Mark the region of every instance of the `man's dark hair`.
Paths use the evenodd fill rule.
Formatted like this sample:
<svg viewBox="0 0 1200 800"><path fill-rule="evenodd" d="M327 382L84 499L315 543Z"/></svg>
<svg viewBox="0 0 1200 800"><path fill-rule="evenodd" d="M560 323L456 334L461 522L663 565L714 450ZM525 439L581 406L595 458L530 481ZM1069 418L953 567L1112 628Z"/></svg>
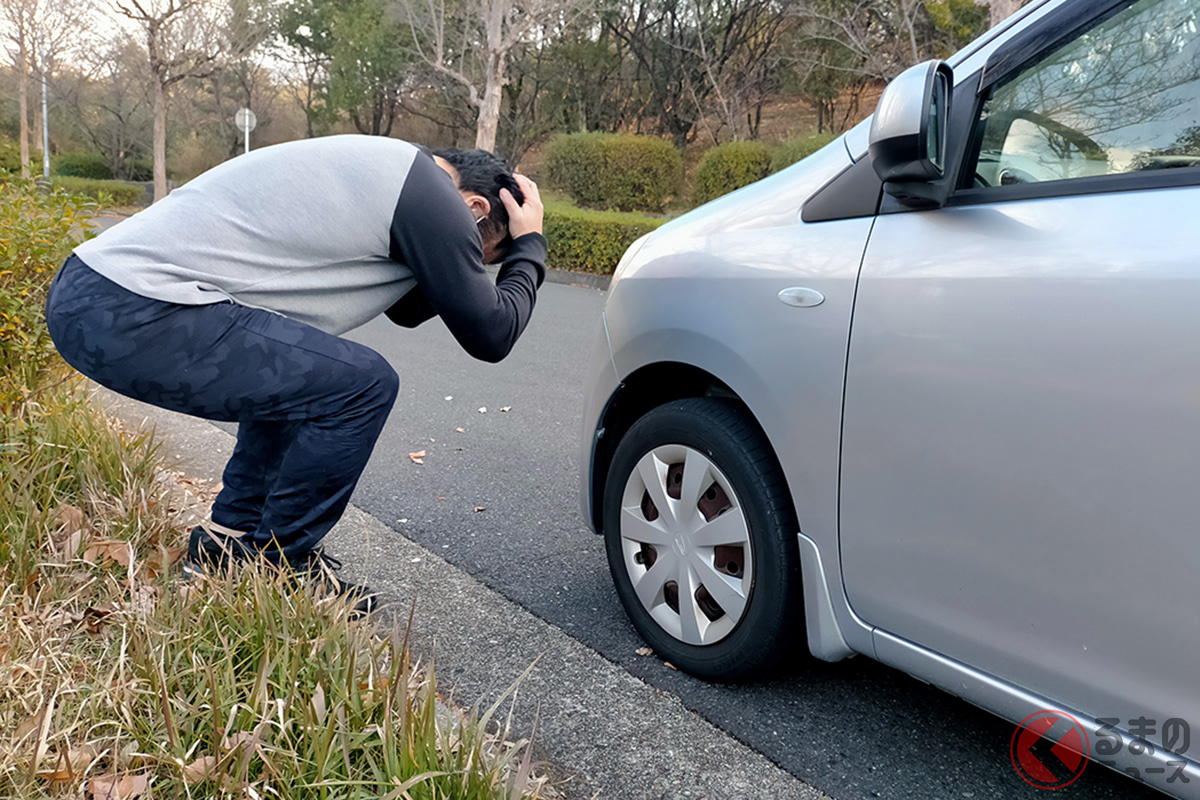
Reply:
<svg viewBox="0 0 1200 800"><path fill-rule="evenodd" d="M512 170L506 162L488 151L476 149L468 150L451 148L433 151L435 155L445 160L457 171L459 189L479 194L488 200L490 207L489 215L479 224L481 235L485 240L499 238L498 250L503 254L513 242L508 227L508 212L499 196L500 189L507 189L520 206L524 204L524 195L513 177Z"/></svg>

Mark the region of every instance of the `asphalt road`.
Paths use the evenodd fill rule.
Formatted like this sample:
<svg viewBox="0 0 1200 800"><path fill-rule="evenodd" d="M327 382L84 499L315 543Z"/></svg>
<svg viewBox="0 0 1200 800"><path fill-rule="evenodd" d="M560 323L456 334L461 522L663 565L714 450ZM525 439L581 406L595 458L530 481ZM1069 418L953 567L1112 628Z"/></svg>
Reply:
<svg viewBox="0 0 1200 800"><path fill-rule="evenodd" d="M580 519L576 497L581 400L592 334L605 296L596 290L549 284L544 287L532 323L512 355L498 366L474 361L459 349L439 320L411 332L379 319L349 335L386 355L402 378L400 397L354 498L358 506L653 686L677 696L683 704L809 784L839 800L871 798L1045 798L1045 793L1022 782L1009 763L1008 749L1013 726L906 675L861 657L835 664L804 663L777 680L746 685L720 685L699 681L634 652L643 645L625 616L610 582L601 539L590 533ZM1093 764L1075 784L1054 794L1063 798L1122 798L1161 797L1129 779ZM408 453L426 450L423 466L412 462ZM397 569L404 569L397 544Z"/></svg>

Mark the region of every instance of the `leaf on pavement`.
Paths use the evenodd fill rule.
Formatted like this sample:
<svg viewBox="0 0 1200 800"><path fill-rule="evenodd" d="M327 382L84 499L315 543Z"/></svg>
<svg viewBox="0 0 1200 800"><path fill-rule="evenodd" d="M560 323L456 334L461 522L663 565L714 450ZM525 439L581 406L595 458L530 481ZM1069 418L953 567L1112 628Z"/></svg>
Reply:
<svg viewBox="0 0 1200 800"><path fill-rule="evenodd" d="M93 800L132 800L139 797L148 796L149 784L149 773L139 775L125 775L119 776L113 775L93 777L89 782L88 791Z"/></svg>
<svg viewBox="0 0 1200 800"><path fill-rule="evenodd" d="M478 506L474 507L474 513L479 513L486 510L486 507L482 506Z"/></svg>
<svg viewBox="0 0 1200 800"><path fill-rule="evenodd" d="M676 666L669 662L664 661L663 664L668 668L672 670L679 670Z"/></svg>
<svg viewBox="0 0 1200 800"><path fill-rule="evenodd" d="M424 463L423 459L425 458L427 454L426 450L420 450L420 451L409 453L408 456L415 464L422 464Z"/></svg>
<svg viewBox="0 0 1200 800"><path fill-rule="evenodd" d="M477 410L480 414L484 414L488 412L486 407L481 407Z"/></svg>
<svg viewBox="0 0 1200 800"><path fill-rule="evenodd" d="M465 428L461 427L456 427L455 431L461 433L465 432Z"/></svg>
<svg viewBox="0 0 1200 800"><path fill-rule="evenodd" d="M635 650L635 654L642 656L648 656L652 655L654 651L648 647L640 647Z"/></svg>
<svg viewBox="0 0 1200 800"><path fill-rule="evenodd" d="M511 411L512 407L513 406L505 406L500 409L501 412L504 413Z"/></svg>

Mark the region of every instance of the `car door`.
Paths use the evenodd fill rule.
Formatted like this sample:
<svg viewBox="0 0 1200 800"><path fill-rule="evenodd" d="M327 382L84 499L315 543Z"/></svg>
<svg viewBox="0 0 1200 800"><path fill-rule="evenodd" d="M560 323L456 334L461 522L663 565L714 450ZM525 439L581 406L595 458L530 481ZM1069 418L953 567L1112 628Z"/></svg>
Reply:
<svg viewBox="0 0 1200 800"><path fill-rule="evenodd" d="M1098 718L1151 720L1140 732L1153 740L1168 717L1200 721L1194 666L1200 662L1200 524L1200 49L1194 0L1118 2L1069 31L1034 31L987 66L977 87L957 88L952 102L973 104L972 131L956 190L944 208L879 215L865 254L855 303L845 391L839 530L845 590L855 613L877 627Z"/></svg>

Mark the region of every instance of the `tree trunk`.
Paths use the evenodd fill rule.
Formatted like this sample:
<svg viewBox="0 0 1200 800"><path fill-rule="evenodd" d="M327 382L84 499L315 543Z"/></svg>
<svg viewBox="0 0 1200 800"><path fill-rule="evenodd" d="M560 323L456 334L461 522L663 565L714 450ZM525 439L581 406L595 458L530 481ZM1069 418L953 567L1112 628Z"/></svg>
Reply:
<svg viewBox="0 0 1200 800"><path fill-rule="evenodd" d="M475 147L490 152L494 151L498 130L498 124L501 106L505 59L503 54L493 54L490 59L489 68L486 75L477 124L477 133Z"/></svg>
<svg viewBox="0 0 1200 800"><path fill-rule="evenodd" d="M507 14L510 0L486 0L484 5L486 16L486 46L488 58L484 89L479 110L477 124L476 148L492 152L496 142L504 81L507 52L503 40L503 24Z"/></svg>
<svg viewBox="0 0 1200 800"><path fill-rule="evenodd" d="M153 163L154 201L157 202L167 196L166 152L167 91L161 80L156 78L154 84Z"/></svg>
<svg viewBox="0 0 1200 800"><path fill-rule="evenodd" d="M1020 0L992 0L989 4L989 23L991 27L994 27L1017 11L1021 5Z"/></svg>
<svg viewBox="0 0 1200 800"><path fill-rule="evenodd" d="M30 160L28 90L28 53L24 37L22 34L19 46L18 70L19 130L21 166L21 178L30 178L29 164Z"/></svg>

